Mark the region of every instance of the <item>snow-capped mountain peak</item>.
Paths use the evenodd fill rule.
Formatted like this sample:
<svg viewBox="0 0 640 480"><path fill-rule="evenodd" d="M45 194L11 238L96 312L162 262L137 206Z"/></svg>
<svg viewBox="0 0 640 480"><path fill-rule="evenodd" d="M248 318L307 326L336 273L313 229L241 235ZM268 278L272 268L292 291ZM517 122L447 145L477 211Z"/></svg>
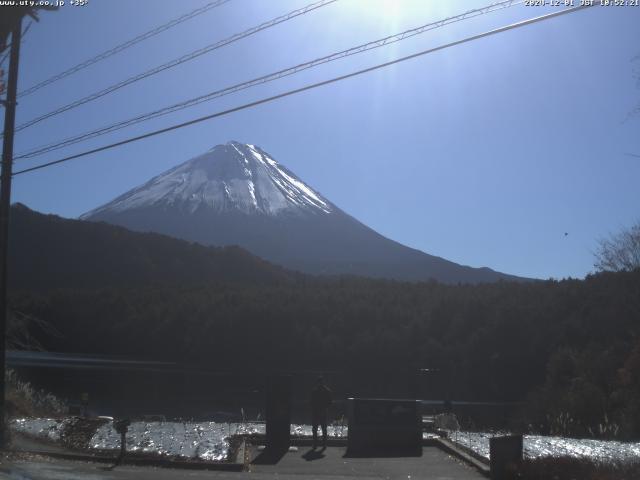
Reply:
<svg viewBox="0 0 640 480"><path fill-rule="evenodd" d="M176 207L183 211L192 213L203 208L218 212L237 211L247 214L259 213L269 215L314 213L319 214L331 214L336 207L257 146L231 141L223 145L217 145L207 152L153 178L149 182L122 195L111 202L81 216L85 219L104 212L117 212L150 207Z"/></svg>
<svg viewBox="0 0 640 480"><path fill-rule="evenodd" d="M206 245L219 246L237 245L268 261L299 271L317 274L347 274L410 280L437 280L450 283L481 282L515 278L484 268L469 268L402 245L379 234L335 206L256 145L228 142L177 166L81 217L85 220L107 222L140 232L154 232Z"/></svg>

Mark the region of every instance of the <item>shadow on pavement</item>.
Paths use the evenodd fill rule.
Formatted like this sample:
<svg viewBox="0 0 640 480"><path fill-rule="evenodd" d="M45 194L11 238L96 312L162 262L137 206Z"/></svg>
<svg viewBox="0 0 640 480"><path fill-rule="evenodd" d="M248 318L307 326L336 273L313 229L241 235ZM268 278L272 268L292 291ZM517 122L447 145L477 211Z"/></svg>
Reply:
<svg viewBox="0 0 640 480"><path fill-rule="evenodd" d="M288 451L288 447L267 447L250 463L260 465L274 465L278 463Z"/></svg>
<svg viewBox="0 0 640 480"><path fill-rule="evenodd" d="M324 451L326 450L326 447L323 448L319 450L313 449L309 450L305 453L301 456L307 461L312 461L320 459L325 457Z"/></svg>

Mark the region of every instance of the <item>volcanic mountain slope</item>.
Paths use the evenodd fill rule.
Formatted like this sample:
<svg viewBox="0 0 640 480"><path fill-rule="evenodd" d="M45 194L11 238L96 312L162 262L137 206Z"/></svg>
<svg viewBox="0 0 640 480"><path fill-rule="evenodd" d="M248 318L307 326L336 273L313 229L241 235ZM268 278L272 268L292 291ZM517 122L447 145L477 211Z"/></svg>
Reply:
<svg viewBox="0 0 640 480"><path fill-rule="evenodd" d="M350 274L415 281L433 279L448 283L472 283L519 279L487 268L471 268L410 248L384 237L342 211L257 146L232 141L214 148L160 175L104 205L81 216L83 220L108 222L138 231L152 231L208 245L238 245L265 259L287 267L314 274Z"/></svg>

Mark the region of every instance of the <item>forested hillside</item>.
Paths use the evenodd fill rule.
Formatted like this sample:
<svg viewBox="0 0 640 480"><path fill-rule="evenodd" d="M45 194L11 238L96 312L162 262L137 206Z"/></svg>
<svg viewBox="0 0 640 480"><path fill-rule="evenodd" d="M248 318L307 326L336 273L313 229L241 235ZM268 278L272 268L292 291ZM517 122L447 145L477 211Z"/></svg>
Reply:
<svg viewBox="0 0 640 480"><path fill-rule="evenodd" d="M524 419L534 430L585 435L637 435L639 430L640 360L640 271L592 275L583 281L574 280L465 286L447 286L435 283L414 284L353 278L321 279L307 278L295 285L211 285L206 287L158 286L139 288L68 289L43 293L15 292L12 297L13 309L47 321L59 331L61 336L42 335L39 339L47 349L64 351L114 353L262 371L296 369L394 370L400 372L426 367L439 369L450 381L450 396L457 399L490 400L531 400Z"/></svg>
<svg viewBox="0 0 640 480"><path fill-rule="evenodd" d="M106 286L130 287L147 285L200 285L221 281L248 284L277 283L294 281L297 275L260 259L237 247L216 248L203 246L157 234L132 232L124 228L105 224L66 219L53 215L46 215L33 211L21 204L12 205L11 216L10 259L9 265L10 289L47 290L54 288L98 288Z"/></svg>

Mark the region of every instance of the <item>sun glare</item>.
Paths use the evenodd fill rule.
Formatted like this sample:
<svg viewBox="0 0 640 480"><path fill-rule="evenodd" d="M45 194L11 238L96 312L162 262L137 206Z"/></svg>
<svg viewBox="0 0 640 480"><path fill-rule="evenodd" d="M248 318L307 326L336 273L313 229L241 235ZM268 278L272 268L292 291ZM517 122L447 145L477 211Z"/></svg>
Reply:
<svg viewBox="0 0 640 480"><path fill-rule="evenodd" d="M359 15L385 22L395 22L401 13L403 8L403 3L407 3L400 0L353 0L351 3L353 8Z"/></svg>

